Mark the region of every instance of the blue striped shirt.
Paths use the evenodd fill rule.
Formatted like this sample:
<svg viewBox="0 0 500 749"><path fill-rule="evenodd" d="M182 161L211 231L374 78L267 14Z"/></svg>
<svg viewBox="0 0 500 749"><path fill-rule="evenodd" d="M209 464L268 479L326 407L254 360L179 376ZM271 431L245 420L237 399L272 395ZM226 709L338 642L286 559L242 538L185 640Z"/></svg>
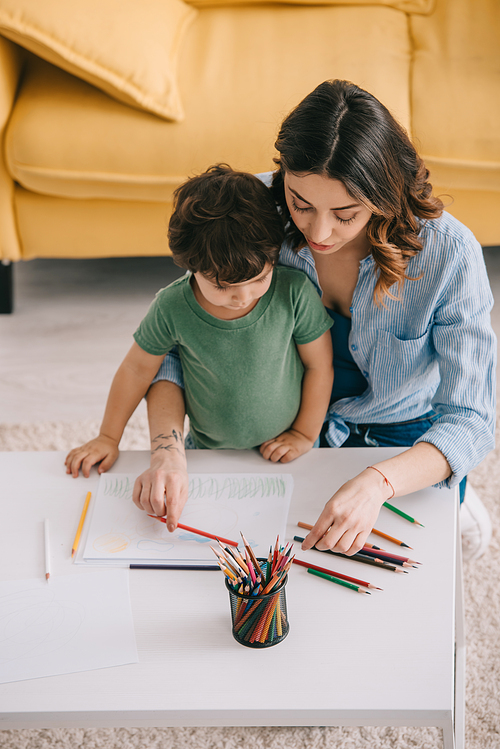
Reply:
<svg viewBox="0 0 500 749"><path fill-rule="evenodd" d="M430 442L444 454L452 470L452 476L440 485L453 487L494 448L496 339L491 327L490 316L493 300L480 245L469 230L445 211L440 218L421 223L422 251L410 260L407 270L409 277L420 279L406 281L397 301L385 296L386 307L374 305L373 295L376 279L376 265L371 255L362 260L351 306L352 323L349 345L352 356L368 383L367 389L359 396L344 398L332 404L328 412L327 442L333 447L340 447L350 434L346 421L358 424L387 424L419 418L433 408L441 417L416 442ZM321 291L312 254L307 246L296 252L286 242L280 252L280 264L300 269L308 275L321 296ZM182 373L179 360L171 353L166 358L155 379L168 379L182 386Z"/></svg>

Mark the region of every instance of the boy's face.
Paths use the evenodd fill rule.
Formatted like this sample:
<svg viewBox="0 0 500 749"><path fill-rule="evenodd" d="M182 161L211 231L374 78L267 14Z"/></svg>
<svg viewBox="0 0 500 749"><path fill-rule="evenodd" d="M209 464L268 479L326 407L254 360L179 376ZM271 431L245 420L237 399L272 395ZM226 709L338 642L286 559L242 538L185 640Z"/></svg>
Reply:
<svg viewBox="0 0 500 749"><path fill-rule="evenodd" d="M249 313L256 305L258 301L269 289L272 279L273 267L267 263L261 274L245 282L234 284L223 284L219 286L215 280L207 277L199 272L193 274L195 282L193 285L195 296L200 305L209 313L221 319L237 319Z"/></svg>

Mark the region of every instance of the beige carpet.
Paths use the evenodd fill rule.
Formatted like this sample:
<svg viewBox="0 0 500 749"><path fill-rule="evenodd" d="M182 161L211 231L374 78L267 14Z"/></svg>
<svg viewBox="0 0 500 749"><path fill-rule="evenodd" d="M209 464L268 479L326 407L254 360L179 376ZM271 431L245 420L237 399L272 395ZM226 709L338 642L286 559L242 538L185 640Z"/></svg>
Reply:
<svg viewBox="0 0 500 749"><path fill-rule="evenodd" d="M433 728L277 728L187 728L153 729L36 729L0 731L0 747L8 749L346 749L442 749L441 731ZM500 586L498 582L500 570L499 528L500 524L500 448L496 448L469 477L490 512L495 530L490 547L483 558L465 566L466 623L467 630L466 749L500 749ZM65 450L88 439L96 433L98 423L89 421L72 424L56 423L40 423L20 425L0 425L0 451L40 450ZM146 424L142 418L134 418L128 426L121 445L123 449L148 449Z"/></svg>

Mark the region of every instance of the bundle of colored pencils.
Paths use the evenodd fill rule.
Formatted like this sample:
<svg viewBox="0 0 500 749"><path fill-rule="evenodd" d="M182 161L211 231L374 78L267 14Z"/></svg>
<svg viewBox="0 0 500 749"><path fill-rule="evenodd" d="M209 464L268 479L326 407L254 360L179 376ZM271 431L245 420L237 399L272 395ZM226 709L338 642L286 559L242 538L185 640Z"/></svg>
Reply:
<svg viewBox="0 0 500 749"><path fill-rule="evenodd" d="M233 618L233 635L239 641L250 646L259 647L268 645L280 640L288 631L283 585L294 558L291 554L292 547L291 543L284 547L280 546L278 537L274 548L270 548L268 559L259 561L242 533L244 551L226 546L219 542L219 548L211 546L218 559L218 563L226 578L226 583L231 595L231 607Z"/></svg>

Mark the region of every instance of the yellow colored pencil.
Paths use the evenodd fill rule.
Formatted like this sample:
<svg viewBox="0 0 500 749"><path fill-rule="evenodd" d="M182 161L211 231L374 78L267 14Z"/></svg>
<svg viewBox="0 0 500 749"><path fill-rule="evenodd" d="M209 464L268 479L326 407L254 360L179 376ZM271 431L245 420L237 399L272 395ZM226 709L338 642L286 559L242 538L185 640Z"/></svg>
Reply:
<svg viewBox="0 0 500 749"><path fill-rule="evenodd" d="M77 531L73 545L71 555L72 559L73 558L77 550L80 538L84 523L90 500L91 496L91 492L88 492L86 498L80 519Z"/></svg>

